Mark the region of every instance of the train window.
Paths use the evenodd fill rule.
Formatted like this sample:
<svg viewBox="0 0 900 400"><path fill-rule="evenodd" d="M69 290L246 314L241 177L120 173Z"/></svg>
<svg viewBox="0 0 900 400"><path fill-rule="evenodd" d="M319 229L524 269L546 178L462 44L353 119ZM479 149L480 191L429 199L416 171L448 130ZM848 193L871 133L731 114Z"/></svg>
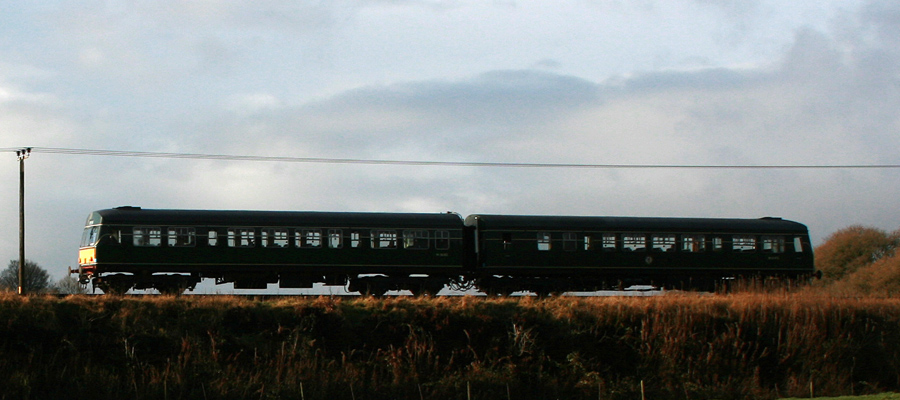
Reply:
<svg viewBox="0 0 900 400"><path fill-rule="evenodd" d="M643 234L633 233L627 233L622 235L623 247L624 251L642 251L646 250L646 238Z"/></svg>
<svg viewBox="0 0 900 400"><path fill-rule="evenodd" d="M577 248L577 234L573 232L563 232L563 251L575 251Z"/></svg>
<svg viewBox="0 0 900 400"><path fill-rule="evenodd" d="M712 247L713 251L722 251L724 248L724 242L722 237L713 237L712 240Z"/></svg>
<svg viewBox="0 0 900 400"><path fill-rule="evenodd" d="M602 247L604 251L615 251L617 248L616 238L616 234L610 233L603 233L602 236Z"/></svg>
<svg viewBox="0 0 900 400"><path fill-rule="evenodd" d="M537 235L537 247L539 251L549 251L551 248L551 234L547 232L539 232Z"/></svg>
<svg viewBox="0 0 900 400"><path fill-rule="evenodd" d="M208 245L214 247L218 245L218 232L214 230L209 230L208 233L207 237L207 241Z"/></svg>
<svg viewBox="0 0 900 400"><path fill-rule="evenodd" d="M281 228L269 228L261 230L261 240L265 248L286 248L289 244L289 234L287 229Z"/></svg>
<svg viewBox="0 0 900 400"><path fill-rule="evenodd" d="M674 251L676 242L676 237L672 234L655 234L651 236L652 246L652 251L663 252L667 252Z"/></svg>
<svg viewBox="0 0 900 400"><path fill-rule="evenodd" d="M683 235L681 249L685 252L701 252L705 251L705 239L704 235Z"/></svg>
<svg viewBox="0 0 900 400"><path fill-rule="evenodd" d="M512 237L512 233L502 233L503 249L507 250L511 248L513 243Z"/></svg>
<svg viewBox="0 0 900 400"><path fill-rule="evenodd" d="M322 244L322 240L321 231L318 229L299 229L295 231L296 235L296 246L299 248L321 248Z"/></svg>
<svg viewBox="0 0 900 400"><path fill-rule="evenodd" d="M92 226L94 227L89 227L84 230L81 245L81 247L85 247L90 246L96 243L98 238L99 230L99 226Z"/></svg>
<svg viewBox="0 0 900 400"><path fill-rule="evenodd" d="M794 240L794 251L798 253L804 252L803 251L802 238L800 237L795 237Z"/></svg>
<svg viewBox="0 0 900 400"><path fill-rule="evenodd" d="M372 244L372 248L381 249L393 249L397 248L397 232L393 230L377 230L372 232L371 240Z"/></svg>
<svg viewBox="0 0 900 400"><path fill-rule="evenodd" d="M735 235L733 238L733 250L740 252L751 252L756 250L756 238L753 236Z"/></svg>
<svg viewBox="0 0 900 400"><path fill-rule="evenodd" d="M342 230L340 229L328 229L328 248L343 248L343 243Z"/></svg>
<svg viewBox="0 0 900 400"><path fill-rule="evenodd" d="M361 241L359 232L351 232L350 235L350 244L352 248L358 248L360 245Z"/></svg>
<svg viewBox="0 0 900 400"><path fill-rule="evenodd" d="M169 227L167 234L167 245L171 247L192 247L196 245L195 232L195 228L191 227Z"/></svg>
<svg viewBox="0 0 900 400"><path fill-rule="evenodd" d="M141 247L157 247L161 246L162 240L162 232L160 227L133 227L133 245Z"/></svg>
<svg viewBox="0 0 900 400"><path fill-rule="evenodd" d="M91 232L95 227L88 227L83 230L83 233L81 241L81 247L85 247L93 243L89 239Z"/></svg>
<svg viewBox="0 0 900 400"><path fill-rule="evenodd" d="M435 231L435 248L438 250L448 250L450 247L450 231Z"/></svg>
<svg viewBox="0 0 900 400"><path fill-rule="evenodd" d="M775 253L783 253L785 250L785 238L782 236L761 236L762 247L762 251L766 252Z"/></svg>
<svg viewBox="0 0 900 400"><path fill-rule="evenodd" d="M592 250L592 239L591 235L585 235L583 241L583 249L587 251L588 250Z"/></svg>
<svg viewBox="0 0 900 400"><path fill-rule="evenodd" d="M422 230L407 230L403 232L404 244L404 248L409 249L429 249L429 236L428 231Z"/></svg>
<svg viewBox="0 0 900 400"><path fill-rule="evenodd" d="M228 247L248 248L255 247L255 230L252 228L229 228L227 232L227 241Z"/></svg>

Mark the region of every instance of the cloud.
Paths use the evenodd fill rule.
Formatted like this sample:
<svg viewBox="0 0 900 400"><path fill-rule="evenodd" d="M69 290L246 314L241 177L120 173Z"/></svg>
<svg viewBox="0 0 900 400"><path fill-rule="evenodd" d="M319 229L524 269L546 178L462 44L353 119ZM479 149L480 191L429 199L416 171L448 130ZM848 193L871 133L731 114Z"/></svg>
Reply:
<svg viewBox="0 0 900 400"><path fill-rule="evenodd" d="M234 153L242 149L257 153L265 142L266 154L414 160L682 164L853 164L895 161L897 117L889 111L897 107L897 75L872 72L875 68L892 68L886 42L845 44L822 32L802 28L780 60L756 67L656 71L597 82L563 74L525 70L498 70L459 80L427 80L357 88L317 101L268 108L250 117L218 120L231 128L210 124L208 132L227 132ZM428 169L417 173L413 184L404 167L375 167L346 178L347 167L313 167L309 170L326 169L308 187L331 187L329 181L368 195L368 206L391 208L389 198L414 198L420 200L393 204L431 204L440 197L457 209L512 208L523 212L656 214L722 215L793 214L779 210L799 210L806 217L805 204L823 204L840 208L849 198L844 191L826 200L812 195L829 189L829 172L769 172L613 171ZM868 179L854 181L840 178L853 192L872 182ZM560 199L583 199L576 206ZM805 192L790 199L778 194ZM347 208L359 200L340 200ZM468 204L466 197L483 199ZM883 54L882 59L864 55ZM716 207L693 207L705 203Z"/></svg>
<svg viewBox="0 0 900 400"><path fill-rule="evenodd" d="M383 56L369 63L334 56L377 40L366 38L339 49L328 45L329 23L340 25L346 17L377 20L375 11L393 15L408 4L341 3L345 10L267 3L241 21L242 5L197 2L151 4L147 19L137 18L129 9L88 9L71 15L70 38L50 47L60 53L4 62L0 77L0 129L4 148L21 145L222 154L410 160L606 164L845 164L896 163L900 137L899 6L887 1L870 1L857 10L838 15L827 30L814 26L796 28L788 47L766 47L775 57L725 62L713 51L685 51L684 57L700 56L704 62L666 63L610 73L593 55L616 56L622 53L604 53L599 32L564 44L558 52L535 46L480 44L498 53L521 46L513 62L486 53L465 53L467 60L487 58L490 62L434 66L407 52L369 51ZM37 153L28 160L29 247L41 263L59 270L74 258L72 247L87 211L121 205L168 208L284 209L490 213L754 217L774 214L808 223L817 239L849 224L870 224L892 230L900 226L900 214L892 202L900 193L895 170L683 170L485 168L238 162L71 156ZM757 34L754 19L772 10L768 6L712 1L747 22L746 31ZM3 188L13 191L18 179L12 162L0 172ZM467 15L467 4L442 7L444 22ZM0 253L15 254L16 237L0 236ZM423 36L413 49L442 48ZM322 12L315 26L291 28ZM276 55L278 42L293 35L297 38ZM0 214L14 225L14 206ZM407 32L380 32L379 41ZM397 71L382 72L377 65L395 65ZM515 16L528 7L501 10ZM336 28L334 39L353 31ZM431 57L443 62L452 58L443 53ZM563 29L553 39L572 36ZM515 37L511 28L498 36ZM267 14L285 7L285 15ZM311 51L318 40L324 51ZM166 7L184 7L167 14Z"/></svg>
<svg viewBox="0 0 900 400"><path fill-rule="evenodd" d="M295 106L277 107L280 100L266 94L243 96L227 105L228 114L218 116L202 129L207 132L197 140L208 141L224 134L233 139L221 151L234 151L226 147L255 148L261 134L282 155L330 156L352 158L376 158L409 157L426 159L451 157L461 161L485 158L500 159L510 158L478 153L483 149L491 150L498 143L520 140L529 135L540 135L540 128L601 101L597 84L573 77L530 71L493 71L462 81L425 81L359 88L322 100Z"/></svg>

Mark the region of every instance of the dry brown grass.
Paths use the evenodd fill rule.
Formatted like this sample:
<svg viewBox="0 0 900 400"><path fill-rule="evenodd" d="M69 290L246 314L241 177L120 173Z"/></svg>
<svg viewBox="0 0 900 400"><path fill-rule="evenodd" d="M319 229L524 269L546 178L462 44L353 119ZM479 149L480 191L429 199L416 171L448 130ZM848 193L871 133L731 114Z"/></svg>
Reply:
<svg viewBox="0 0 900 400"><path fill-rule="evenodd" d="M900 299L867 297L840 297L820 292L806 291L723 295L679 294L651 297L553 298L549 299L468 297L357 299L321 297L258 301L237 297L61 298L0 295L0 350L1 398L287 398L328 399L465 398L469 387L476 398L537 398L639 399L642 380L648 398L767 398L808 395L811 385L818 394L834 395L900 389Z"/></svg>

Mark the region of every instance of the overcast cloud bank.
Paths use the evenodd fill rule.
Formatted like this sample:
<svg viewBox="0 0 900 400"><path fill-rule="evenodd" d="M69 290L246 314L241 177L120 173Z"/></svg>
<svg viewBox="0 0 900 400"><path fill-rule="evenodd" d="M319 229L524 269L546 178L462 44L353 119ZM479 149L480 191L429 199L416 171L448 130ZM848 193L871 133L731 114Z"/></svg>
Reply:
<svg viewBox="0 0 900 400"><path fill-rule="evenodd" d="M82 5L75 2L34 8L24 5L1 16L0 71L0 147L35 146L248 155L447 161L605 164L778 165L897 164L900 145L900 5L887 1L792 2L789 6L759 2L697 1L622 4L615 2L572 2L556 7L525 2L487 5L452 2L339 2L332 6L272 2L260 3L155 2L136 5ZM128 204L151 208L197 208L548 214L741 217L782 216L809 224L815 241L850 224L867 224L891 230L900 227L898 170L646 170L377 166L144 159L37 154L28 159L28 256L58 276L74 262L83 219L91 210ZM11 152L0 182L7 193L16 193L18 178ZM17 234L0 234L0 255L17 256ZM0 213L10 228L18 225L14 195Z"/></svg>

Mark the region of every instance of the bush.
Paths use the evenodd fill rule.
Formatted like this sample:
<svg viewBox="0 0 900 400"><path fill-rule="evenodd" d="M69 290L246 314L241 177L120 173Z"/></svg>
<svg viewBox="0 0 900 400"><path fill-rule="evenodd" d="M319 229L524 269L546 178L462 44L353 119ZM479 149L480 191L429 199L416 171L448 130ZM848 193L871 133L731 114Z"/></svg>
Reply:
<svg viewBox="0 0 900 400"><path fill-rule="evenodd" d="M829 236L824 243L815 249L816 258L815 267L823 273L824 283L831 284L844 278L884 258L893 256L895 250L900 242L900 231L889 233L879 229L855 225L838 231Z"/></svg>
<svg viewBox="0 0 900 400"><path fill-rule="evenodd" d="M882 258L875 262L860 268L856 271L848 275L843 279L832 284L831 291L843 294L886 296L890 297L900 295L900 255L896 254L891 256Z"/></svg>

